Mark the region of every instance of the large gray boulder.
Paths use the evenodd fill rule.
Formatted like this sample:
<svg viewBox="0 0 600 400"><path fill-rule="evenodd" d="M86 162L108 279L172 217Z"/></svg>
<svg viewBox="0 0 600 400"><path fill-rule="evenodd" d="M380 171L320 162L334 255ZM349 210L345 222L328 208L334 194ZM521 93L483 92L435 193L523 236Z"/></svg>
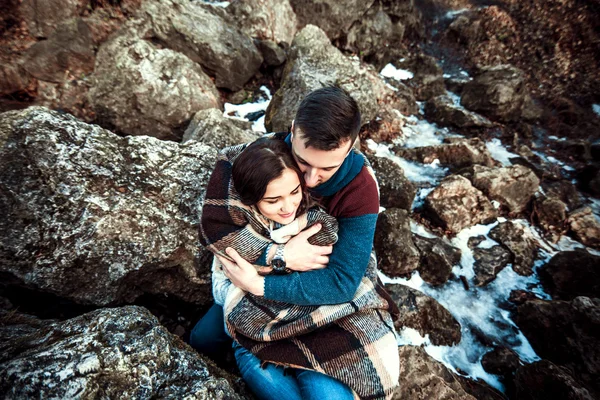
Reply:
<svg viewBox="0 0 600 400"><path fill-rule="evenodd" d="M287 62L283 75L281 87L274 95L266 112L265 125L268 131L283 131L289 128L301 101L310 92L328 85L337 85L348 91L357 102L361 113L363 124L375 118L380 107L380 103L393 103L395 95L392 89L388 88L375 71L362 64L357 60L345 56L331 44L324 31L310 24L299 32L292 43Z"/></svg>
<svg viewBox="0 0 600 400"><path fill-rule="evenodd" d="M209 253L199 247L197 230L202 198L216 158L216 150L197 142L181 145L148 137L120 137L95 125L85 124L68 115L36 107L21 111L3 113L0 118L0 250L0 272L28 288L49 292L79 303L102 305L132 301L144 292L171 295L190 302L205 304L211 302Z"/></svg>
<svg viewBox="0 0 600 400"><path fill-rule="evenodd" d="M262 62L262 58L252 39L237 28L234 21L224 12L218 8L199 2L194 2L182 0L147 0L142 5L140 15L149 21L150 31L145 34L152 36L166 47L184 54L193 61L201 65L210 75L215 77L215 86L235 91L241 89L246 82L257 72Z"/></svg>
<svg viewBox="0 0 600 400"><path fill-rule="evenodd" d="M375 1L373 0L350 0L342 2L334 0L289 0L297 16L299 26L303 27L310 24L315 25L322 29L332 41L347 34L349 29L355 21L359 21Z"/></svg>
<svg viewBox="0 0 600 400"><path fill-rule="evenodd" d="M491 118L505 122L514 121L521 117L527 94L525 83L525 73L512 65L498 65L483 68L473 79L464 86L461 99L461 104L468 109L474 111L481 113Z"/></svg>
<svg viewBox="0 0 600 400"><path fill-rule="evenodd" d="M224 117L221 111L213 108L213 109L202 110L195 114L183 136L182 143L195 140L214 147L219 150L225 147L251 142L259 138L262 134L251 130L251 122Z"/></svg>
<svg viewBox="0 0 600 400"><path fill-rule="evenodd" d="M470 181L462 176L454 175L450 175L442 180L439 186L434 189L425 199L425 211L427 215L433 222L452 233L458 233L464 228L472 226L481 223L489 223L497 217L497 213L488 198L480 191L471 185Z"/></svg>
<svg viewBox="0 0 600 400"><path fill-rule="evenodd" d="M242 32L250 37L256 38L262 40L269 40L276 43L284 42L290 44L292 41L297 31L297 19L289 0L264 0L254 1L234 0L226 8L227 13L231 15Z"/></svg>
<svg viewBox="0 0 600 400"><path fill-rule="evenodd" d="M43 321L13 313L0 312L2 319L0 350L0 391L5 398L24 399L48 398L77 399L117 398L148 399L162 398L175 399L243 399L247 397L236 394L232 379L185 344L177 337L171 334L144 308L132 306L118 308L97 310L66 321Z"/></svg>
<svg viewBox="0 0 600 400"><path fill-rule="evenodd" d="M125 134L154 136L161 139L180 140L183 131L194 114L200 110L210 108L221 108L219 93L209 76L205 74L201 67L183 55L169 49L161 49L147 41L137 38L134 32L129 30L102 45L97 55L94 84L89 93L91 102L95 110L98 122Z"/></svg>
<svg viewBox="0 0 600 400"><path fill-rule="evenodd" d="M451 313L434 299L417 290L401 284L386 285L386 289L394 301L398 305L400 312L400 317L395 323L397 330L407 327L417 330L423 336L428 335L432 344L451 346L461 341L461 326Z"/></svg>
<svg viewBox="0 0 600 400"><path fill-rule="evenodd" d="M483 192L490 198L497 201L508 209L511 213L519 213L524 211L532 198L539 188L540 180L531 169L521 165L515 165L508 167L494 168L478 165L473 166L473 174L471 179L474 186Z"/></svg>

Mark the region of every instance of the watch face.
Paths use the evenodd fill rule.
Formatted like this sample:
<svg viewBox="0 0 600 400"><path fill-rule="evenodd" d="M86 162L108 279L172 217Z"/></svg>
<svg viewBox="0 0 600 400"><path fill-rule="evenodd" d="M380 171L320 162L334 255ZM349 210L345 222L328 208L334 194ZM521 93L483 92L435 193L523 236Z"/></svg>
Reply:
<svg viewBox="0 0 600 400"><path fill-rule="evenodd" d="M274 270L279 271L284 271L286 268L286 264L284 260L280 259L273 259L271 264Z"/></svg>

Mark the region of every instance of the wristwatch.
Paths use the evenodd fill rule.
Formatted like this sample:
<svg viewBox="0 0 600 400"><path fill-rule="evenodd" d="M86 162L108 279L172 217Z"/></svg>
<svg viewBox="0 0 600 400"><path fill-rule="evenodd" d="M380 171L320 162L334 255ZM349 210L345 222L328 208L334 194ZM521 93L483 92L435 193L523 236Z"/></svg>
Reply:
<svg viewBox="0 0 600 400"><path fill-rule="evenodd" d="M290 271L286 268L286 263L284 257L284 244L279 244L277 247L275 254L272 259L271 261L271 265L274 271L278 273L286 273Z"/></svg>

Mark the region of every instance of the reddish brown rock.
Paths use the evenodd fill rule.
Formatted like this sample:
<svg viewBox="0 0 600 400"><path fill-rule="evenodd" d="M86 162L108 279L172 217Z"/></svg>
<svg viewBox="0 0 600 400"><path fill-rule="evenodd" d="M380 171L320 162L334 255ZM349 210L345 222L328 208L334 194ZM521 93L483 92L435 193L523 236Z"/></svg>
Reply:
<svg viewBox="0 0 600 400"><path fill-rule="evenodd" d="M451 315L449 311L435 300L419 291L403 285L397 284L392 284L386 285L386 289L397 304L400 310L400 318L395 323L397 330L407 327L417 330L422 336L429 335L432 344L437 345L452 345L461 341L461 327L457 320Z"/></svg>
<svg viewBox="0 0 600 400"><path fill-rule="evenodd" d="M491 167L495 162L487 149L484 142L477 138L471 139L463 139L450 143L433 146L427 146L411 148L407 148L396 146L392 149L398 156L409 160L413 160L428 164L433 162L435 159L439 159L440 164L458 168L479 164Z"/></svg>
<svg viewBox="0 0 600 400"><path fill-rule="evenodd" d="M409 214L406 210L395 208L390 208L379 214L376 229L374 240L374 246L378 260L378 266L381 271L387 275L392 277L405 276L409 275L418 268L420 255L418 250L412 240Z"/></svg>
<svg viewBox="0 0 600 400"><path fill-rule="evenodd" d="M438 238L427 238L414 234L413 238L416 245L420 251L421 255L418 271L420 275L425 281L434 286L440 285L444 283L452 276L452 267L460 262L461 252L458 248L453 247L442 240Z"/></svg>
<svg viewBox="0 0 600 400"><path fill-rule="evenodd" d="M533 273L534 262L538 253L539 244L529 229L520 224L508 221L499 224L491 230L489 236L494 240L500 243L504 246L509 249L512 254L511 262L513 263L512 269L519 274L527 276Z"/></svg>
<svg viewBox="0 0 600 400"><path fill-rule="evenodd" d="M593 255L584 250L578 250L574 251L566 251L560 252L553 256L549 262L539 270L539 275L546 291L556 299L567 300L571 300L579 296L583 296L596 297L600 296L600 256Z"/></svg>
<svg viewBox="0 0 600 400"><path fill-rule="evenodd" d="M595 215L590 207L583 207L570 213L568 217L568 221L570 229L578 240L585 245L593 248L600 249L600 221L596 215Z"/></svg>
<svg viewBox="0 0 600 400"><path fill-rule="evenodd" d="M563 301L531 300L519 306L514 320L539 356L561 366L569 368L582 384L594 391L600 390L600 383L597 378L600 372L600 299L591 299L587 297L576 297L571 302Z"/></svg>
<svg viewBox="0 0 600 400"><path fill-rule="evenodd" d="M478 165L473 166L472 182L474 186L483 192L490 198L496 200L508 208L510 212L518 213L524 211L532 197L539 187L540 180L531 169L520 165L516 165L508 167L494 168L490 168Z"/></svg>
<svg viewBox="0 0 600 400"><path fill-rule="evenodd" d="M567 368L559 366L547 360L542 360L531 364L525 364L518 369L515 379L516 391L516 398L526 400L539 400L554 399L577 400L592 400L597 398L590 393L572 374Z"/></svg>
<svg viewBox="0 0 600 400"><path fill-rule="evenodd" d="M443 179L439 186L428 195L425 200L425 212L435 223L453 233L457 233L467 227L482 223L487 223L496 218L497 214L490 201L484 196L482 192L472 186L469 180L461 176L456 175L452 175Z"/></svg>

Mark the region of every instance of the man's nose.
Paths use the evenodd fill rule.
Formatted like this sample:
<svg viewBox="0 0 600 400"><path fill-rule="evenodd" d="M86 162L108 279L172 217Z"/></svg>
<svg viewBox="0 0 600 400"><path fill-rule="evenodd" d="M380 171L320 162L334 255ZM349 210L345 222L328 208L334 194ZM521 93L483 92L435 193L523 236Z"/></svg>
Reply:
<svg viewBox="0 0 600 400"><path fill-rule="evenodd" d="M305 171L305 177L306 185L309 187L313 187L317 185L318 179L318 171L314 168L310 168Z"/></svg>

